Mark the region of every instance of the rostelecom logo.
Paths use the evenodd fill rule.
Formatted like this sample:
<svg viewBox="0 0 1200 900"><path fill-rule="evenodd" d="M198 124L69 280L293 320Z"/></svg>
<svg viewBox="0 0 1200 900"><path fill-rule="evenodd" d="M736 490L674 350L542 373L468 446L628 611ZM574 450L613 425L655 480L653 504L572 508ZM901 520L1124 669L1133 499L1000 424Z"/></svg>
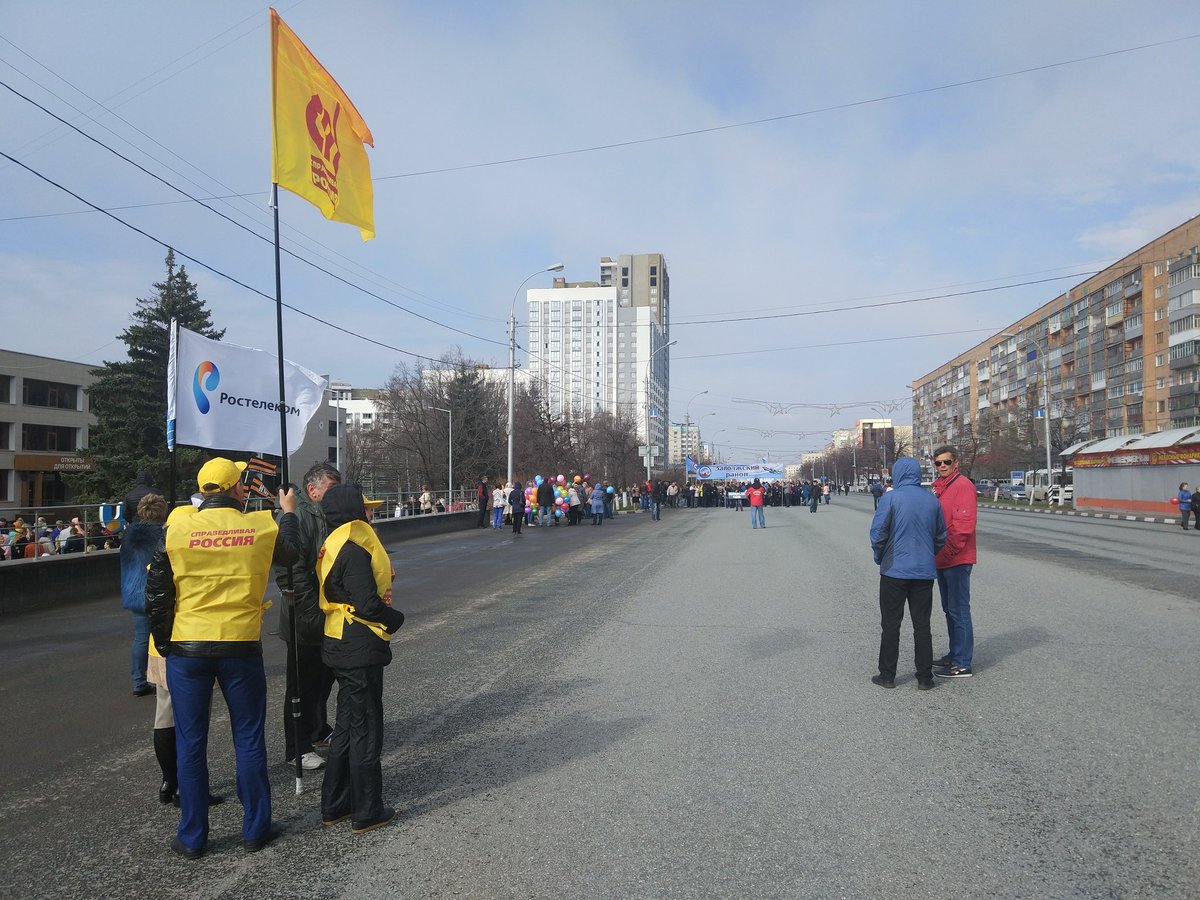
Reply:
<svg viewBox="0 0 1200 900"><path fill-rule="evenodd" d="M203 414L207 414L211 408L211 404L206 392L211 392L216 388L220 380L220 374L216 365L212 362L207 360L200 363L197 367L193 381L193 387L194 397L199 411Z"/></svg>

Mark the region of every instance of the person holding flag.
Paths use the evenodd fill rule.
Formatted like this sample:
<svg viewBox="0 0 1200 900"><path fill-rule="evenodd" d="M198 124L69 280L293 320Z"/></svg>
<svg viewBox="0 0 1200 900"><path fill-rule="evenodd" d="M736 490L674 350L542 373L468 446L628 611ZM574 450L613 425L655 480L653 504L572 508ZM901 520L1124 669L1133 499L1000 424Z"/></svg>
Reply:
<svg viewBox="0 0 1200 900"><path fill-rule="evenodd" d="M214 679L219 686L228 708L236 758L237 793L244 810L242 836L246 852L258 852L280 833L272 823L265 737L266 677L262 657L261 632L265 593L273 562L287 566L296 560L299 535L296 492L283 487L277 497L284 514L277 525L270 511L243 513L246 491L241 477L245 465L218 456L201 466L197 480L203 500L197 509L182 507L173 514L149 566L146 585L146 609L155 646L166 659L166 676L174 707L178 761L178 784L181 818L171 850L191 860L204 854L209 833L209 805L207 747Z"/></svg>

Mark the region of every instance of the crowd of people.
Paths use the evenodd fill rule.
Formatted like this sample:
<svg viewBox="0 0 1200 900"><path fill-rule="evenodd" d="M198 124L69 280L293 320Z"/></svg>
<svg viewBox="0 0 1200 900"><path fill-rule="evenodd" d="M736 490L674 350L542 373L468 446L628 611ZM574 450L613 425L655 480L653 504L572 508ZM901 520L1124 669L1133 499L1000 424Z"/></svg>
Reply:
<svg viewBox="0 0 1200 900"><path fill-rule="evenodd" d="M117 520L106 525L96 522L85 524L77 517L72 517L68 522L58 519L52 524L44 517L38 517L30 524L22 516L11 520L0 516L0 547L4 559L12 560L37 558L62 554L114 548L120 545L122 524Z"/></svg>

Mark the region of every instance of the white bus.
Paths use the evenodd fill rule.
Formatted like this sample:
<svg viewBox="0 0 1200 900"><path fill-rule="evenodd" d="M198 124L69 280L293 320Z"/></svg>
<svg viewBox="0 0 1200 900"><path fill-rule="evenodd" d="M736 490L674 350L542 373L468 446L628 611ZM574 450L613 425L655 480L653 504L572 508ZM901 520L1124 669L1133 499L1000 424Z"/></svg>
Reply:
<svg viewBox="0 0 1200 900"><path fill-rule="evenodd" d="M1060 505L1073 501L1073 470L1069 466L1064 470L1054 469L1048 479L1045 469L1027 471L1025 475L1025 486L1030 502L1047 502Z"/></svg>

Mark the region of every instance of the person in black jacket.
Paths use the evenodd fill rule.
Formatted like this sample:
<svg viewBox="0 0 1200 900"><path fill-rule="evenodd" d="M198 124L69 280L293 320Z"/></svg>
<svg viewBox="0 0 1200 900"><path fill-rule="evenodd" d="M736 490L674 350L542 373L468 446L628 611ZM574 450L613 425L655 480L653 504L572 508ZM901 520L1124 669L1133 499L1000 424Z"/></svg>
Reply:
<svg viewBox="0 0 1200 900"><path fill-rule="evenodd" d="M317 556L329 531L320 502L328 488L341 482L341 472L323 460L310 467L303 477L303 491L298 500L296 512L299 527L298 558L290 567L275 566L272 574L285 599L279 606L279 635L287 644L286 686L283 701L283 721L286 763L293 767L298 750L303 770L319 770L325 762L314 746L326 746L333 729L327 723L327 705L334 681L332 674L322 660L324 617L319 605L319 591L315 571ZM293 720L293 696L299 699L299 724ZM289 582L295 594L289 604L287 593ZM297 723L300 731L297 745Z"/></svg>
<svg viewBox="0 0 1200 900"><path fill-rule="evenodd" d="M337 711L322 789L322 822L328 826L349 817L353 833L360 834L389 823L395 816L394 808L383 806L381 759L383 735L383 668L391 662L390 637L403 625L404 614L392 608L392 570L388 555L369 524L360 487L351 484L329 487L321 502L330 530L317 563L321 607L326 616L322 656L338 681Z"/></svg>
<svg viewBox="0 0 1200 900"><path fill-rule="evenodd" d="M142 498L150 494L163 494L155 485L152 473L148 470L142 470L137 473L135 483L125 498L123 506L123 514L127 525L139 521L138 506Z"/></svg>
<svg viewBox="0 0 1200 900"><path fill-rule="evenodd" d="M513 482L509 495L509 504L511 508L511 519L513 534L520 535L525 516L526 497L521 482Z"/></svg>

